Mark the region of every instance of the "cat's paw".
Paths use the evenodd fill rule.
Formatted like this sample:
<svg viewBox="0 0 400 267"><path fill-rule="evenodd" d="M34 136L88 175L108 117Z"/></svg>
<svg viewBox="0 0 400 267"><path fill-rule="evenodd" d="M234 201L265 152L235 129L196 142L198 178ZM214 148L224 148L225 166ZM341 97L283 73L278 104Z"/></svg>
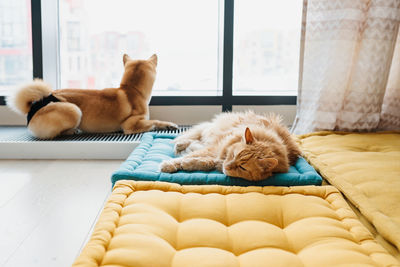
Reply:
<svg viewBox="0 0 400 267"><path fill-rule="evenodd" d="M175 164L173 163L175 162L169 161L163 161L160 166L160 168L161 172L172 173L177 172L177 168Z"/></svg>
<svg viewBox="0 0 400 267"><path fill-rule="evenodd" d="M190 144L191 142L188 140L181 140L177 142L176 141L174 148L176 156L177 155L181 153L182 151L186 150L186 149Z"/></svg>
<svg viewBox="0 0 400 267"><path fill-rule="evenodd" d="M182 159L181 165L182 169L188 171L210 171L214 169L215 169L215 164L214 160L207 158L188 158L183 160Z"/></svg>

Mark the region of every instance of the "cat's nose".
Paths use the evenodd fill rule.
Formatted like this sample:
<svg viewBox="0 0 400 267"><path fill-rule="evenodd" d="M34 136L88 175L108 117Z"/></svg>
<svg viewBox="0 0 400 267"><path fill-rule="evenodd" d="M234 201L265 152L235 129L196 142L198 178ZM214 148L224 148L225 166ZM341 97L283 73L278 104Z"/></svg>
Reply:
<svg viewBox="0 0 400 267"><path fill-rule="evenodd" d="M225 168L223 169L230 170L233 168L233 164L231 163L227 163L226 165L225 163L223 167Z"/></svg>
<svg viewBox="0 0 400 267"><path fill-rule="evenodd" d="M232 164L228 164L230 163L226 164L224 162L222 170L224 174L229 176L231 174L229 174L232 169Z"/></svg>

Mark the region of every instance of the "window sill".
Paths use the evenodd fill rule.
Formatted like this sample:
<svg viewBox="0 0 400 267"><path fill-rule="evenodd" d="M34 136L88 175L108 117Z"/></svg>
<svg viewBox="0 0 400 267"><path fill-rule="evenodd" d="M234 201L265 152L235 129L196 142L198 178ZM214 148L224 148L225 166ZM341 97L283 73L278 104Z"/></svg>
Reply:
<svg viewBox="0 0 400 267"><path fill-rule="evenodd" d="M220 113L222 109L220 105L194 105L187 104L183 105L156 105L150 106L150 118L162 120L171 121L181 125L191 125L212 119L215 115ZM282 115L284 119L284 124L289 125L293 123L296 113L296 105L233 105L232 110L236 112L245 111L250 109L260 114L271 112L274 112ZM26 125L26 117L16 113L6 106L0 106L0 125L6 125L10 126L15 125Z"/></svg>

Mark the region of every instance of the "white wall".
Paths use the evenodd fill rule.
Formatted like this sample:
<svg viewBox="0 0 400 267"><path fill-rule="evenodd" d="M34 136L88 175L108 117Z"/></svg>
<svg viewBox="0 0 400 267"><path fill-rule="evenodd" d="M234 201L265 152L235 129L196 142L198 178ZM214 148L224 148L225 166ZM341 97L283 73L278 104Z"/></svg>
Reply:
<svg viewBox="0 0 400 267"><path fill-rule="evenodd" d="M296 105L271 105L267 106L233 106L232 110L235 111L245 111L250 109L255 111L256 113L260 114L272 112L277 113L283 116L283 121L285 125L290 126L293 124L296 114Z"/></svg>
<svg viewBox="0 0 400 267"><path fill-rule="evenodd" d="M25 125L26 123L26 117L16 113L11 110L6 106L0 106L0 125Z"/></svg>
<svg viewBox="0 0 400 267"><path fill-rule="evenodd" d="M222 110L222 106L150 106L150 118L155 119L162 120L171 121L179 125L192 125L201 122L209 120L215 116L213 115L219 114Z"/></svg>

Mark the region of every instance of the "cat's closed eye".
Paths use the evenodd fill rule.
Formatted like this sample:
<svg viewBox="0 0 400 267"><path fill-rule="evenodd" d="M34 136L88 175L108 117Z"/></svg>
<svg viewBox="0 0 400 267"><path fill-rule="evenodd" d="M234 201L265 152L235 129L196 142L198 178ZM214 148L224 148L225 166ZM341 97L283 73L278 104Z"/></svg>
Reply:
<svg viewBox="0 0 400 267"><path fill-rule="evenodd" d="M246 171L248 170L243 167L244 166L239 165L239 168L245 171Z"/></svg>

